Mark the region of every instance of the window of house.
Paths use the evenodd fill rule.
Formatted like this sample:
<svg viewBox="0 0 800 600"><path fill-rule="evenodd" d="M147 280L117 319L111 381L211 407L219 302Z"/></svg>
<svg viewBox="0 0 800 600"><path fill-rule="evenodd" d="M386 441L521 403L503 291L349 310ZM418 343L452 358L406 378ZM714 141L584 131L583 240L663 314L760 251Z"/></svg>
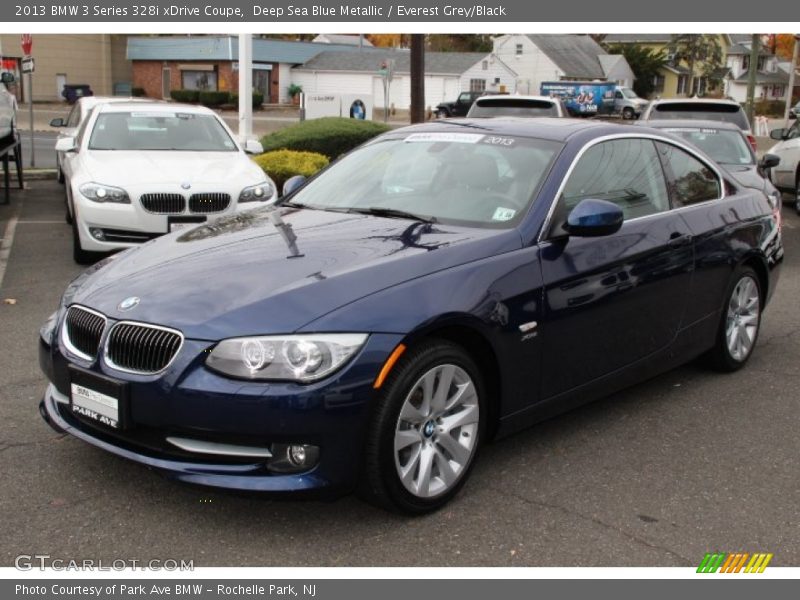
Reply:
<svg viewBox="0 0 800 600"><path fill-rule="evenodd" d="M482 63L482 70L488 70L488 60L483 60Z"/></svg>
<svg viewBox="0 0 800 600"><path fill-rule="evenodd" d="M742 58L742 68L745 72L749 67L750 59L749 55L743 55Z"/></svg>
<svg viewBox="0 0 800 600"><path fill-rule="evenodd" d="M486 79L470 79L470 92L481 92L485 91L486 87Z"/></svg>
<svg viewBox="0 0 800 600"><path fill-rule="evenodd" d="M663 93L665 84L665 77L661 75L655 75L653 78L654 93Z"/></svg>
<svg viewBox="0 0 800 600"><path fill-rule="evenodd" d="M518 55L522 55L523 53L523 45L521 44L516 44L515 50L515 54Z"/></svg>
<svg viewBox="0 0 800 600"><path fill-rule="evenodd" d="M601 143L591 147L580 159L565 186L562 198L564 216L582 200L588 198L606 200L619 205L626 219L635 218L669 210L668 193L661 164L653 142L646 139L619 139Z"/></svg>
<svg viewBox="0 0 800 600"><path fill-rule="evenodd" d="M217 91L217 74L215 71L201 70L203 71L181 70L181 77L182 89L192 90Z"/></svg>
<svg viewBox="0 0 800 600"><path fill-rule="evenodd" d="M695 77L693 81L692 88L692 96L696 95L701 96L705 93L707 85L707 77Z"/></svg>
<svg viewBox="0 0 800 600"><path fill-rule="evenodd" d="M772 87L772 96L776 98L782 98L784 95L784 87L780 85L776 85Z"/></svg>
<svg viewBox="0 0 800 600"><path fill-rule="evenodd" d="M687 93L688 83L688 75L679 75L677 83L677 91L676 89L677 94L682 95Z"/></svg>
<svg viewBox="0 0 800 600"><path fill-rule="evenodd" d="M710 168L683 150L669 144L657 142L658 149L670 174L670 193L674 207L679 207L716 199L721 196L721 187L718 178Z"/></svg>

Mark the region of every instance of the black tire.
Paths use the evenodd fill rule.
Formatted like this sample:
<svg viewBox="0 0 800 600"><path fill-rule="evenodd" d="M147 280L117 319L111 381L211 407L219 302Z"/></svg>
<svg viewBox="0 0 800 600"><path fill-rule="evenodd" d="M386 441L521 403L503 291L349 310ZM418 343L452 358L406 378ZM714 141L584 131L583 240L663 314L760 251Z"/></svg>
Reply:
<svg viewBox="0 0 800 600"><path fill-rule="evenodd" d="M627 107L623 109L622 116L624 120L630 120L634 119L635 115L634 111L631 107Z"/></svg>
<svg viewBox="0 0 800 600"><path fill-rule="evenodd" d="M711 367L721 372L733 372L742 368L752 355L756 345L760 328L764 294L757 274L750 266L742 266L735 271L727 289L714 346L706 355L707 360ZM728 329L730 325L730 307L732 303L734 293L742 281L750 280L755 286L758 300L754 334L749 349L743 357L735 357L730 348L728 337Z"/></svg>
<svg viewBox="0 0 800 600"><path fill-rule="evenodd" d="M374 406L366 439L364 468L358 494L367 501L392 511L416 515L424 514L441 508L455 496L467 480L478 455L486 426L485 388L482 374L469 354L462 348L448 341L433 339L422 342L408 350L397 363L374 400ZM401 481L395 459L395 437L399 422L401 410L422 377L438 367L445 368L454 366L466 373L474 386L477 397L478 422L473 430L475 438L469 456L454 482L435 496L423 498L410 492ZM438 445L435 436L427 441L432 445ZM467 438L472 434L460 431L455 439L464 434ZM443 446L439 446L437 452L442 453ZM431 464L438 462L431 458Z"/></svg>
<svg viewBox="0 0 800 600"><path fill-rule="evenodd" d="M65 186L65 222L69 225L73 225L73 218L70 209L70 205L69 194Z"/></svg>
<svg viewBox="0 0 800 600"><path fill-rule="evenodd" d="M795 194L795 209L798 215L800 215L800 173L799 171L796 177Z"/></svg>
<svg viewBox="0 0 800 600"><path fill-rule="evenodd" d="M58 183L63 184L65 183L65 177L63 172L59 165L57 168L57 179Z"/></svg>

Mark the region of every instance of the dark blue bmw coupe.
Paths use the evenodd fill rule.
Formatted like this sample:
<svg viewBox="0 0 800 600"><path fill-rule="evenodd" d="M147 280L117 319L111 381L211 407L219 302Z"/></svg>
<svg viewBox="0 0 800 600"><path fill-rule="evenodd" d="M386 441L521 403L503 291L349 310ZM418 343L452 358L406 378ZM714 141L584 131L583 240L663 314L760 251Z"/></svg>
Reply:
<svg viewBox="0 0 800 600"><path fill-rule="evenodd" d="M783 252L779 209L761 190L746 188L710 159L680 139L656 130L565 119L448 120L396 130L361 146L309 181L290 180L278 206L260 208L176 232L100 262L69 285L59 309L40 331L40 363L50 382L40 409L48 424L108 451L194 484L278 493L358 491L373 502L405 512L420 513L441 507L462 487L483 443L701 356L720 371L742 368L755 348L763 310L775 287Z"/></svg>

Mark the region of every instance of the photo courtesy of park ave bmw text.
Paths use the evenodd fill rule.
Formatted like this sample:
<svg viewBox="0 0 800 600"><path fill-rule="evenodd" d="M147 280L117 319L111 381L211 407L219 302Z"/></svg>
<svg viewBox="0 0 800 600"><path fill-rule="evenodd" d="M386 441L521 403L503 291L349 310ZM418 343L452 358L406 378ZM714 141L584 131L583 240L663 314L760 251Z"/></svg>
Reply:
<svg viewBox="0 0 800 600"><path fill-rule="evenodd" d="M714 594L788 596L800 574L800 495L797 372L800 338L800 11L786 0L726 2L540 4L518 0L226 1L47 0L0 5L0 473L0 598L280 598L310 600L542 594L669 598L712 585Z"/></svg>

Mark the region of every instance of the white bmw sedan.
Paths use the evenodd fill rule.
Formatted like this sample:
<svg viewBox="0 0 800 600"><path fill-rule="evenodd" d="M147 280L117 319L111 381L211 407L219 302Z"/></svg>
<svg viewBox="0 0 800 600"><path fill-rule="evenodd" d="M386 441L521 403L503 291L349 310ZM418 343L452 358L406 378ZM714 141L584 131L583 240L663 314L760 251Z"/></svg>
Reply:
<svg viewBox="0 0 800 600"><path fill-rule="evenodd" d="M80 264L92 263L102 253L135 246L158 236L220 216L275 201L278 197L275 185L247 155L262 152L261 145L253 140L241 146L224 122L212 110L196 106L139 102L97 105L73 137L58 139L55 150L64 152L63 168L68 212L72 218L74 258Z"/></svg>

